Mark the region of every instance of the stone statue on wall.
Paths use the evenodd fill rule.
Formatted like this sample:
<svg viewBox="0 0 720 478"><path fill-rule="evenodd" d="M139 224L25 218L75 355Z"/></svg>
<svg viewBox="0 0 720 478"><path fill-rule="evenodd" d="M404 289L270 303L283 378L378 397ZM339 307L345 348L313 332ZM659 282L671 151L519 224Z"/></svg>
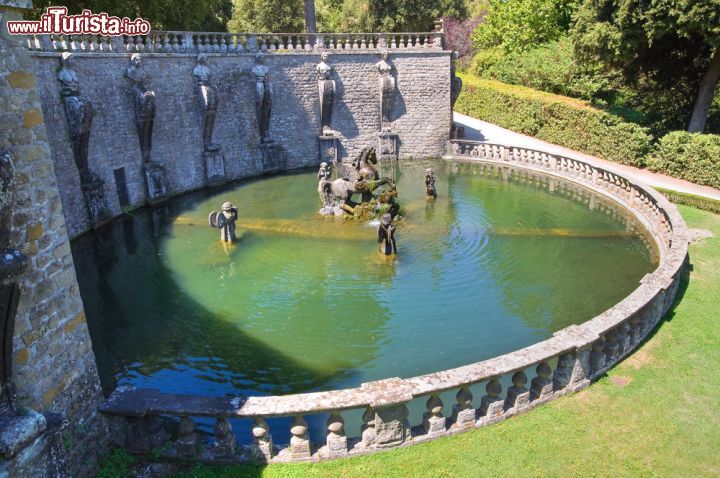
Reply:
<svg viewBox="0 0 720 478"><path fill-rule="evenodd" d="M216 151L220 148L212 142L212 138L218 103L218 99L217 88L211 84L210 77L210 69L207 64L207 55L200 53L197 58L197 64L193 70L192 74L196 82L196 91L202 117L202 126L204 147L205 151Z"/></svg>
<svg viewBox="0 0 720 478"><path fill-rule="evenodd" d="M61 98L64 104L67 122L73 149L74 160L79 173L81 186L92 226L97 226L109 220L111 215L104 198L104 182L89 169L88 160L89 141L93 116L93 109L90 100L85 96L80 94L79 81L76 72L71 68L75 57L69 52L64 52L61 57L61 67L56 76L59 82Z"/></svg>
<svg viewBox="0 0 720 478"><path fill-rule="evenodd" d="M318 74L318 83L320 103L320 109L321 129L320 134L326 136L335 133L331 128L331 124L336 87L335 81L331 79L333 68L327 64L328 54L324 51L321 55L321 62L317 65L316 70Z"/></svg>
<svg viewBox="0 0 720 478"><path fill-rule="evenodd" d="M238 209L230 202L223 203L221 212L211 212L209 216L209 222L210 226L220 229L220 240L224 242L237 242L236 231L236 221L238 218Z"/></svg>
<svg viewBox="0 0 720 478"><path fill-rule="evenodd" d="M64 52L61 58L61 68L58 73L57 78L60 84L60 94L63 101L73 149L74 159L80 175L81 184L86 184L95 181L96 177L90 172L88 165L88 150L93 114L92 104L86 96L81 95L78 77L72 67L74 56L71 52Z"/></svg>
<svg viewBox="0 0 720 478"><path fill-rule="evenodd" d="M152 133L156 111L154 91L150 90L148 84L149 76L142 66L140 54L136 53L131 56L131 62L125 75L132 85L130 90L134 106L135 121L138 134L143 164L148 203L152 205L159 203L167 197L167 184L165 170L163 166L151 160Z"/></svg>
<svg viewBox="0 0 720 478"><path fill-rule="evenodd" d="M134 105L135 121L138 133L143 162L147 163L151 161L151 144L153 127L156 111L154 91L150 90L147 83L149 78L146 72L142 67L140 54L136 53L131 56L131 61L130 65L127 69L125 75L131 83L131 93Z"/></svg>
<svg viewBox="0 0 720 478"><path fill-rule="evenodd" d="M14 414L16 410L14 387L12 380L13 341L16 311L20 294L20 290L17 284L17 279L27 267L28 259L17 250L11 247L11 228L13 223L12 212L15 188L15 174L11 156L7 151L1 150L0 155L0 322L0 373L2 374L0 388L0 415Z"/></svg>
<svg viewBox="0 0 720 478"><path fill-rule="evenodd" d="M393 67L388 62L388 51L384 50L381 54L381 59L376 65L380 74L379 87L381 102L380 108L381 114L381 131L391 131L391 113L393 108L396 85L396 81L392 74Z"/></svg>
<svg viewBox="0 0 720 478"><path fill-rule="evenodd" d="M268 143L272 141L269 136L270 118L271 114L272 92L268 76L269 68L263 64L264 53L258 52L255 56L255 64L251 70L256 80L256 87L255 100L257 121L260 137L262 143Z"/></svg>

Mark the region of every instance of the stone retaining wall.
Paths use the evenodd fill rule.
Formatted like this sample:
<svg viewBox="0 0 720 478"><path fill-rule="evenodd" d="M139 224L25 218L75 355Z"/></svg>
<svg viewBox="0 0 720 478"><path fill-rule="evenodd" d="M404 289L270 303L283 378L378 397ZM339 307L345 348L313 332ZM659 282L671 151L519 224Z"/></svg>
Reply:
<svg viewBox="0 0 720 478"><path fill-rule="evenodd" d="M580 390L634 350L653 329L673 304L687 259L689 235L684 221L675 207L653 189L591 163L522 148L465 141L450 141L447 159L473 161L497 167L510 166L571 181L598 193L626 209L641 222L656 245L659 261L657 269L643 278L638 288L618 304L587 322L560 330L551 338L512 353L457 368L406 379L394 378L366 383L352 389L269 397L202 397L167 394L148 389L118 388L101 407L102 412L115 417L113 425L118 444L135 453L146 454L154 447L163 447L165 459L222 463L233 463L250 460L275 462L324 459L356 455L419 442L498 422L560 396ZM292 417L290 444L275 445L266 418ZM252 446L237 447L229 418L253 420ZM305 416L328 413L326 440L321 443L311 443ZM201 445L192 417L214 417L215 446ZM351 409L364 409L361 436L347 437L342 414ZM408 402L418 398L427 398L423 423L411 424L408 420ZM484 383L485 395L474 405L470 386ZM454 405L444 404L440 394L456 390ZM171 436L159 416L176 418ZM503 392L502 377L509 378L513 385Z"/></svg>
<svg viewBox="0 0 720 478"><path fill-rule="evenodd" d="M339 43L331 34L309 48L288 49L288 39L301 36L273 36L278 43L271 43L271 36L253 39L255 48L246 46L220 49L220 39L235 38L240 34L212 34L213 45L200 34L156 32L165 36L159 40L155 37L127 37L121 47L82 38L61 38L54 42L46 37L30 40L46 126L70 238L74 238L91 227L71 144L57 77L62 51L72 51L81 93L91 101L94 115L89 146L89 168L104 181L104 194L113 217L122 213L115 171L124 169L130 208L147 203L140 149L128 81L124 77L132 52L141 52L143 66L149 77L147 87L155 92L156 114L152 139L152 160L166 167L169 197L207 186L200 114L192 73L198 52L206 52L213 82L218 88L219 104L213 137L225 156L226 181L270 172L320 164L318 137L320 127L317 65L322 51L329 53L328 63L332 68L337 91L331 128L337 132L339 160L354 158L364 146L377 146L380 127L379 73L375 65L380 59L380 36L363 34L349 36ZM443 155L452 120L450 93L451 57L430 34L408 34L382 37L391 47L389 56L397 86L392 117L392 131L398 134L399 157L435 157ZM255 112L255 78L251 72L257 49L267 52L264 62L268 67L273 96L269 135L281 147L285 157L266 159L262 153ZM196 43L186 48L182 42L186 35L195 35ZM424 40L413 45L413 35ZM133 44L136 38L147 43ZM400 37L406 42L399 48Z"/></svg>
<svg viewBox="0 0 720 478"><path fill-rule="evenodd" d="M103 398L77 283L63 211L55 173L32 59L24 44L5 33L7 21L21 18L21 10L32 7L28 0L1 0L0 8L0 149L14 164L14 197L11 203L0 205L11 209L10 237L1 240L27 257L27 267L16 279L19 295L14 325L14 335L10 338L13 376L2 378L14 384L18 410L10 413L0 412L0 476L23 477L66 476L87 476L97 465L96 452L101 451L107 440L107 428L104 419L96 410ZM8 281L8 277L0 277L3 286Z"/></svg>

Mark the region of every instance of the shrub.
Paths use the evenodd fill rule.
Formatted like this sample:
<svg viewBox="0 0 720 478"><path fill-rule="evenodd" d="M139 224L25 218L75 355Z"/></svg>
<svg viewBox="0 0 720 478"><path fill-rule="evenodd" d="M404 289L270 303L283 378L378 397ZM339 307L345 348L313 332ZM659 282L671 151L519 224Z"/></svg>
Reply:
<svg viewBox="0 0 720 478"><path fill-rule="evenodd" d="M613 161L643 167L653 139L647 128L628 122L595 107L584 101L485 79L462 73L463 90L454 109L479 119L491 122L512 130L531 135L550 142Z"/></svg>
<svg viewBox="0 0 720 478"><path fill-rule="evenodd" d="M661 138L656 148L648 162L648 166L652 169L661 172L699 184L720 188L720 135L690 133L683 131L673 131Z"/></svg>

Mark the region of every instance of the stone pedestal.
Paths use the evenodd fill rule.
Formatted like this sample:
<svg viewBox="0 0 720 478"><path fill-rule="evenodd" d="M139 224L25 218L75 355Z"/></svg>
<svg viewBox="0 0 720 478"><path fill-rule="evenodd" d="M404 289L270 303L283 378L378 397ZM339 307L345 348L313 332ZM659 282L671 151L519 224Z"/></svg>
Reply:
<svg viewBox="0 0 720 478"><path fill-rule="evenodd" d="M338 138L334 135L318 135L318 141L320 157L320 161L329 163L339 161L338 142Z"/></svg>
<svg viewBox="0 0 720 478"><path fill-rule="evenodd" d="M96 228L110 220L112 216L108 208L104 195L104 181L97 179L95 181L81 185L89 217L90 222L93 228Z"/></svg>
<svg viewBox="0 0 720 478"><path fill-rule="evenodd" d="M260 144L261 154L261 158L263 171L276 171L285 170L287 163L287 157L284 150L280 144L273 142L266 142Z"/></svg>
<svg viewBox="0 0 720 478"><path fill-rule="evenodd" d="M378 144L377 155L379 160L397 160L399 155L398 150L398 134L393 132L389 132L384 132L378 133Z"/></svg>
<svg viewBox="0 0 720 478"><path fill-rule="evenodd" d="M167 198L167 185L166 172L164 167L158 163L152 162L146 162L143 167L146 185L147 197L146 202L151 205L159 203L163 201Z"/></svg>
<svg viewBox="0 0 720 478"><path fill-rule="evenodd" d="M226 177L224 159L224 155L221 149L214 151L204 151L202 156L206 166L206 175L207 185L211 187L223 184L228 181Z"/></svg>

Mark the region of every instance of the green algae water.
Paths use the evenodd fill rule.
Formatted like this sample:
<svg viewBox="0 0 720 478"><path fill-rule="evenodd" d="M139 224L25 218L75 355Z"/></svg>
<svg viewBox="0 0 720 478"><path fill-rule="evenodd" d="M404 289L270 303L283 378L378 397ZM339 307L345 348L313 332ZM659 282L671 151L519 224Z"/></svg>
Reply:
<svg viewBox="0 0 720 478"><path fill-rule="evenodd" d="M362 382L391 377L409 377L479 361L541 341L567 325L582 323L617 303L638 286L641 278L656 267L656 260L639 224L613 204L595 194L566 182L515 170L474 164L424 161L382 166L381 173L397 180L402 219L397 222L398 257L388 259L377 252L375 227L366 222L319 216L316 171L255 179L217 191L184 196L161 208L133 212L101 230L75 240L73 252L99 370L106 393L120 384L155 388L169 392L206 395L243 394L252 395L283 394L357 386ZM226 245L219 241L219 231L208 226L207 215L228 200L239 208L238 244ZM424 169L430 165L436 170L438 199L425 199Z"/></svg>

